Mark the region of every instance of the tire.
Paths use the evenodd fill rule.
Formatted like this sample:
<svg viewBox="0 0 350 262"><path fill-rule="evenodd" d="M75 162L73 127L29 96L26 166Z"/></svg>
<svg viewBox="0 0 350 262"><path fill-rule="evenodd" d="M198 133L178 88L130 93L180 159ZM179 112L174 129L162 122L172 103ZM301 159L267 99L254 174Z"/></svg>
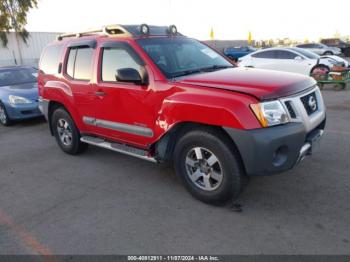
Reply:
<svg viewBox="0 0 350 262"><path fill-rule="evenodd" d="M12 123L10 118L9 117L5 107L3 103L0 100L0 124L4 126L10 126L11 124Z"/></svg>
<svg viewBox="0 0 350 262"><path fill-rule="evenodd" d="M80 141L80 133L75 124L69 113L65 109L60 107L54 110L52 114L51 121L52 126L54 135L58 144L63 151L68 154L75 155L85 151L88 145Z"/></svg>
<svg viewBox="0 0 350 262"><path fill-rule="evenodd" d="M329 51L327 51L322 55L334 55L333 52Z"/></svg>
<svg viewBox="0 0 350 262"><path fill-rule="evenodd" d="M197 199L208 204L219 205L225 204L229 200L237 198L242 189L244 173L241 164L239 154L226 137L210 129L204 129L191 131L183 135L177 143L174 150L174 164L176 172L189 192Z"/></svg>

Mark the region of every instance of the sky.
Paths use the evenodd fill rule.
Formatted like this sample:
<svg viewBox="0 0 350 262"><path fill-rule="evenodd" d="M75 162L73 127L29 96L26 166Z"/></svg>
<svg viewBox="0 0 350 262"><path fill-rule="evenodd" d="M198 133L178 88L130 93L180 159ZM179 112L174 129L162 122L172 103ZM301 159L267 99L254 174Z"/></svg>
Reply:
<svg viewBox="0 0 350 262"><path fill-rule="evenodd" d="M28 15L27 31L56 32L75 32L110 24L139 24L146 23L152 25L166 25L175 24L180 32L187 36L203 40L209 39L211 28L213 28L215 39L222 40L247 39L249 30L254 40L284 38L288 37L292 39L303 40L317 40L322 37L332 37L336 34L343 36L350 36L350 0L338 0L334 2L327 0L95 0L39 0L38 9L32 9Z"/></svg>

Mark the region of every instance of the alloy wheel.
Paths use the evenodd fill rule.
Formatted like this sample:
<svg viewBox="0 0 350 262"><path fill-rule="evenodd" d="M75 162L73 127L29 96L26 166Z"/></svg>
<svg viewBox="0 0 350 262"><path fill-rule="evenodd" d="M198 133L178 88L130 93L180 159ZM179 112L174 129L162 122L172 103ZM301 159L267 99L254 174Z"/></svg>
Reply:
<svg viewBox="0 0 350 262"><path fill-rule="evenodd" d="M7 118L6 113L4 108L0 103L0 121L2 124L6 124L7 122Z"/></svg>
<svg viewBox="0 0 350 262"><path fill-rule="evenodd" d="M223 178L223 173L221 165L219 160L216 155L209 150L205 148L201 147L193 147L188 153L185 161L187 174L191 181L199 188L206 191L212 191L216 189L221 185Z"/></svg>
<svg viewBox="0 0 350 262"><path fill-rule="evenodd" d="M73 138L72 131L72 130L67 120L61 118L61 119L58 120L57 125L57 129L60 140L65 146L70 146L72 143Z"/></svg>

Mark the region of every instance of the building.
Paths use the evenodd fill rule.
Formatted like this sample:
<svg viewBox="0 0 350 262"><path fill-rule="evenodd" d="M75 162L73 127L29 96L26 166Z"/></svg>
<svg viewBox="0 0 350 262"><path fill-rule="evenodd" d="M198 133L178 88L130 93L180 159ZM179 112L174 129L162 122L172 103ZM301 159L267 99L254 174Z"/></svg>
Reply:
<svg viewBox="0 0 350 262"><path fill-rule="evenodd" d="M38 63L41 53L43 49L46 45L54 40L59 33L34 32L30 32L29 36L26 44L19 35L16 40L16 35L13 31L7 34L8 42L7 47L3 47L0 43L0 66L25 65L33 66L34 67L38 67Z"/></svg>

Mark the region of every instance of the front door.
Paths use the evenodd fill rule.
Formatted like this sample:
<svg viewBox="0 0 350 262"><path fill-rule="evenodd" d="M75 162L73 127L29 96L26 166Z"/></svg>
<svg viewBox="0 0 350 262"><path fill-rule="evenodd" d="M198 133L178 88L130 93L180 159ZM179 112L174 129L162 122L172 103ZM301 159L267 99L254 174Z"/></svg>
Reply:
<svg viewBox="0 0 350 262"><path fill-rule="evenodd" d="M141 74L142 70L146 70L141 59L129 44L125 42L118 42L114 41L109 44L107 42L99 48L99 67L96 83L92 87L95 93L95 111L92 118L88 117L84 119L84 123L96 125L99 135L122 142L133 144L137 146L146 147L153 139L153 130L157 115L154 102L156 95L150 84L145 85L119 81L117 79L117 73L118 69L132 68L137 70Z"/></svg>

